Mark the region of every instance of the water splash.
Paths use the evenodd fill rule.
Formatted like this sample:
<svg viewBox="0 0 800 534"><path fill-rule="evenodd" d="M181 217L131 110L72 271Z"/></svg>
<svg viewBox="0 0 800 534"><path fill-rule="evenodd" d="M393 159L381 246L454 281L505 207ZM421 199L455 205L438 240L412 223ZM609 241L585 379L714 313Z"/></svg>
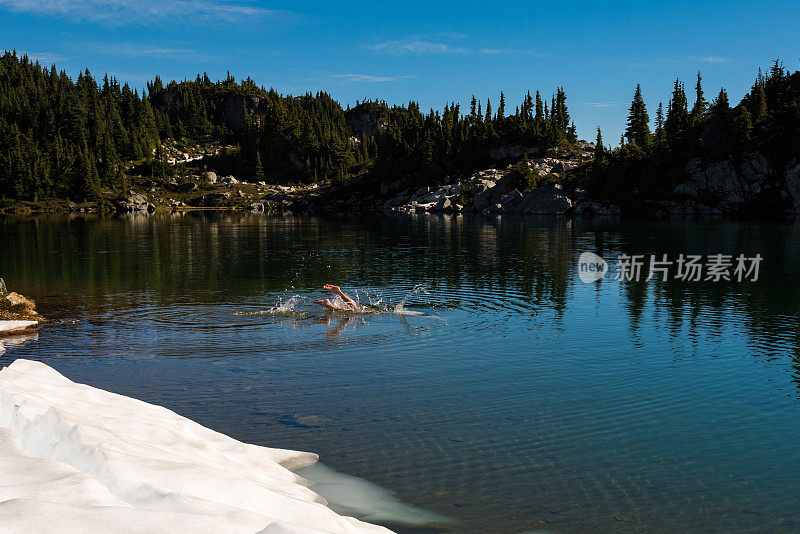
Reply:
<svg viewBox="0 0 800 534"><path fill-rule="evenodd" d="M309 301L309 298L301 295L294 295L285 300L279 299L277 304L267 309L252 311L239 311L234 313L234 315L244 316L261 315L280 317L307 317L309 314L308 310L301 309L301 305Z"/></svg>
<svg viewBox="0 0 800 534"><path fill-rule="evenodd" d="M421 293L428 295L430 294L425 285L423 284L417 284L410 292L406 294L404 298L395 306L393 311L396 313L402 313L408 300L414 295Z"/></svg>
<svg viewBox="0 0 800 534"><path fill-rule="evenodd" d="M404 308L411 297L421 293L430 294L424 284L416 284L398 303L387 297L380 291L361 288L352 290L353 299L358 303L360 310L349 310L346 302L339 295L331 295L327 297L334 305L345 309L332 312L343 315L384 314L411 315L425 315L423 312ZM285 299L281 298L275 305L268 308L252 311L237 311L233 315L244 316L254 316L252 315L297 318L307 318L313 316L316 312L331 313L331 311L323 309L312 303L316 298L300 295L294 295Z"/></svg>

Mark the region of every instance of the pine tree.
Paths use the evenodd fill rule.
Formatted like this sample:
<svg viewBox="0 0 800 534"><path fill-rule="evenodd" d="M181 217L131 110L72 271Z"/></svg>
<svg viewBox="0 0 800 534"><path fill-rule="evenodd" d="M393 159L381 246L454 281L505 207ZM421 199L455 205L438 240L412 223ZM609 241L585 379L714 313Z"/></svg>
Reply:
<svg viewBox="0 0 800 534"><path fill-rule="evenodd" d="M752 116L755 122L757 123L767 117L767 101L765 87L766 83L760 69L755 83L751 91L753 97Z"/></svg>
<svg viewBox="0 0 800 534"><path fill-rule="evenodd" d="M595 143L594 154L594 160L599 161L603 159L605 155L605 149L603 145L602 135L600 127L598 125L597 130L597 135Z"/></svg>
<svg viewBox="0 0 800 534"><path fill-rule="evenodd" d="M723 118L728 116L730 112L730 106L728 97L727 93L724 88L721 88L719 93L717 97L714 101L711 106L711 110L714 115L718 117Z"/></svg>
<svg viewBox="0 0 800 534"><path fill-rule="evenodd" d="M533 119L533 100L531 96L530 91L527 91L525 96L523 99L522 107L520 112L522 121L527 122Z"/></svg>
<svg viewBox="0 0 800 534"><path fill-rule="evenodd" d="M499 106L497 112L497 120L500 121L504 118L505 112L505 105L506 107L505 97L503 91L501 91L500 96L500 101Z"/></svg>
<svg viewBox="0 0 800 534"><path fill-rule="evenodd" d="M256 150L256 160L254 172L254 176L256 181L265 181L265 175L260 156Z"/></svg>
<svg viewBox="0 0 800 534"><path fill-rule="evenodd" d="M734 130L739 141L745 143L750 141L752 137L753 124L752 123L751 115L745 106L739 106L737 109L737 114L734 120Z"/></svg>
<svg viewBox="0 0 800 534"><path fill-rule="evenodd" d="M492 111L490 99L487 99L486 112L485 122L490 123L492 120Z"/></svg>
<svg viewBox="0 0 800 534"><path fill-rule="evenodd" d="M696 89L696 97L694 105L691 112L691 118L695 121L699 120L706 112L708 105L703 94L701 78L701 74L698 70L697 76Z"/></svg>
<svg viewBox="0 0 800 534"><path fill-rule="evenodd" d="M633 100L631 104L627 121L627 127L625 131L625 136L629 143L634 143L641 148L646 149L650 143L649 117L647 113L639 84L637 84Z"/></svg>
<svg viewBox="0 0 800 534"><path fill-rule="evenodd" d="M543 106L542 98L538 90L536 92L535 116L534 119L535 121L540 122L544 121L545 117Z"/></svg>
<svg viewBox="0 0 800 534"><path fill-rule="evenodd" d="M664 122L663 103L659 101L659 105L657 109L656 118L655 141L660 147L663 143L665 138L664 131Z"/></svg>
<svg viewBox="0 0 800 534"><path fill-rule="evenodd" d="M674 84L673 91L668 107L667 114L664 126L667 143L672 147L682 138L688 127L689 122L688 105L683 84L677 79Z"/></svg>

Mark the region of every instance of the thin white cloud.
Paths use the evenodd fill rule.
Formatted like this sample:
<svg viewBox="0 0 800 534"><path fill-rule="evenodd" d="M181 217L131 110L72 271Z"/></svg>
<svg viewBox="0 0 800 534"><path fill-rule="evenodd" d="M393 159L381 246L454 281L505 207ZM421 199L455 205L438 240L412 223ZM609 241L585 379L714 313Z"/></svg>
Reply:
<svg viewBox="0 0 800 534"><path fill-rule="evenodd" d="M353 73L348 74L337 74L331 75L331 78L338 79L343 81L352 82L382 83L398 81L398 80L411 78L412 76L407 75L401 76L381 76Z"/></svg>
<svg viewBox="0 0 800 534"><path fill-rule="evenodd" d="M583 102L579 104L582 105L600 108L605 108L616 107L622 104L618 102Z"/></svg>
<svg viewBox="0 0 800 534"><path fill-rule="evenodd" d="M147 57L157 57L179 59L187 59L208 58L209 56L193 49L168 47L148 44L126 42L128 43L93 43L84 45L95 53L102 54L128 57L132 58Z"/></svg>
<svg viewBox="0 0 800 534"><path fill-rule="evenodd" d="M45 64L49 65L55 63L66 60L66 56L57 53L49 52L43 52L21 51L17 50L17 57L27 56L32 61L37 61L41 64Z"/></svg>
<svg viewBox="0 0 800 534"><path fill-rule="evenodd" d="M383 42L372 45L366 45L366 48L376 51L386 52L394 55L415 54L425 55L440 54L455 54L466 53L467 49L460 47L454 47L447 43L418 39L412 39L410 40L400 40Z"/></svg>
<svg viewBox="0 0 800 534"><path fill-rule="evenodd" d="M169 1L147 0L0 0L0 7L13 12L28 13L36 15L61 17L77 21L99 22L113 25L136 24L147 24L166 21L185 24L187 19L220 22L241 22L278 13L272 11L239 3L235 3L224 0L183 0Z"/></svg>
<svg viewBox="0 0 800 534"><path fill-rule="evenodd" d="M500 47L470 48L452 43L452 41L461 41L467 38L466 34L452 33L441 33L434 35L426 35L413 36L403 39L382 41L375 44L366 44L361 46L367 49L399 56L408 54L425 55L464 54L487 56L507 55L512 56L530 56L541 57L545 55L533 49Z"/></svg>
<svg viewBox="0 0 800 534"><path fill-rule="evenodd" d="M609 60L596 60L592 63L612 68L622 68L645 69L661 68L667 66L680 65L698 62L712 64L721 64L734 62L733 58L717 56L683 56L674 58L632 58Z"/></svg>
<svg viewBox="0 0 800 534"><path fill-rule="evenodd" d="M483 48L478 51L480 55L488 55L492 56L499 55L524 56L544 57L544 54L531 49L502 48Z"/></svg>
<svg viewBox="0 0 800 534"><path fill-rule="evenodd" d="M728 63L732 62L732 58L727 57L715 56L697 56L690 58L694 61L699 61L705 63L717 64Z"/></svg>

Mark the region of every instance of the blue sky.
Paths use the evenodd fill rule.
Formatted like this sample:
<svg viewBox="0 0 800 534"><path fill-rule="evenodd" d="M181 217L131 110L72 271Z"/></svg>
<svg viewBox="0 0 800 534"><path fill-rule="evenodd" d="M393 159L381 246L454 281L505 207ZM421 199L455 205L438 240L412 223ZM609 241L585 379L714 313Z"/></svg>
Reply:
<svg viewBox="0 0 800 534"><path fill-rule="evenodd" d="M107 72L140 88L157 73L167 80L192 78L199 72L208 72L212 79L224 78L228 70L238 78L250 76L259 84L295 94L323 89L345 105L367 97L402 103L415 98L425 109L456 101L465 109L473 93L485 102L490 97L495 108L502 89L512 110L527 90L539 89L548 97L557 85L565 86L569 108L581 137L593 140L599 124L607 142L617 143L636 84L640 82L652 119L659 101L666 101L674 78L684 79L692 101L695 73L702 71L706 96L712 98L724 84L733 102L737 102L752 82L759 66L766 67L778 56L794 71L800 58L799 2L533 2L511 3L462 2L454 3L416 2L268 2L257 0L0 0L0 49L18 49L47 64L54 62L72 74L87 66L97 77Z"/></svg>

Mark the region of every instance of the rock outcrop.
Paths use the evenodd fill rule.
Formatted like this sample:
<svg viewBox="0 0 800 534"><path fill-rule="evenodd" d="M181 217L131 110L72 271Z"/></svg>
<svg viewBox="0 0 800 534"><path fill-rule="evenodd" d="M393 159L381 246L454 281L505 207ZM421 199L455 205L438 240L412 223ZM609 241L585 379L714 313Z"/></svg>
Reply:
<svg viewBox="0 0 800 534"><path fill-rule="evenodd" d="M147 212L154 211L149 207L153 206L149 202L146 196L142 194L132 194L129 198L116 201L116 207L118 212L126 213L139 212Z"/></svg>
<svg viewBox="0 0 800 534"><path fill-rule="evenodd" d="M574 205L582 194L582 215L586 217L619 215L620 208L612 204L588 199L585 190L579 194L567 193L559 182L566 179L567 173L589 158L594 145L583 143L576 149L550 149L546 151L521 147L507 147L495 153L499 158L512 157L518 154L539 153L543 156L528 161L529 165L534 174L539 176L540 186L530 189L520 189L521 185L511 165L504 168L489 168L457 181L448 176L445 184L404 189L402 180L380 183L380 193L386 198L375 203L372 207L380 211L396 211L408 213L431 212L469 212L490 215L514 214L521 215L545 215L568 216L572 214ZM325 208L331 209L354 204L340 199Z"/></svg>
<svg viewBox="0 0 800 534"><path fill-rule="evenodd" d="M752 203L762 192L771 172L769 161L762 153L743 153L740 164L736 164L732 158L722 161L710 162L704 166L700 158L693 159L684 167L689 180L678 184L673 191L677 198L693 200L700 199L714 212L718 210L725 214L732 214L741 210L744 205Z"/></svg>
<svg viewBox="0 0 800 534"><path fill-rule="evenodd" d="M0 321L37 321L44 320L36 310L36 305L34 301L16 292L7 292L4 281L0 278Z"/></svg>
<svg viewBox="0 0 800 534"><path fill-rule="evenodd" d="M787 165L784 173L787 190L792 200L796 215L800 217L800 163L796 160L792 160Z"/></svg>
<svg viewBox="0 0 800 534"><path fill-rule="evenodd" d="M558 183L552 186L539 187L528 191L520 202L512 212L523 215L565 215L569 213L572 207L573 203L564 193L562 188Z"/></svg>

